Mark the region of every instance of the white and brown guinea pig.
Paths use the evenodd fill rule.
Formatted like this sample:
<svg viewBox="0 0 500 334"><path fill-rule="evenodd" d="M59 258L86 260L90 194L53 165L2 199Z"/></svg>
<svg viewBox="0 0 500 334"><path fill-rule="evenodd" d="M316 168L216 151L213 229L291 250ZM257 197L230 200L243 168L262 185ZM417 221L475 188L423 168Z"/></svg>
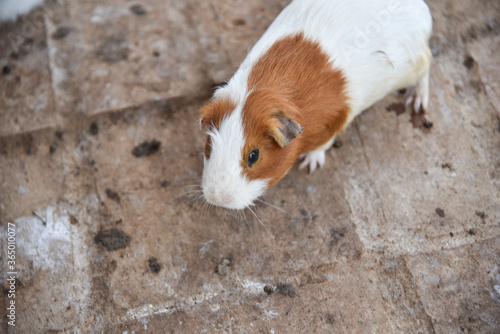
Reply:
<svg viewBox="0 0 500 334"><path fill-rule="evenodd" d="M428 44L432 28L432 19L427 4L422 0L294 0L284 9L254 46L233 77L224 85L218 88L210 102L200 110L200 124L207 129L208 136L204 154L204 166L202 185L204 197L209 203L231 209L242 209L253 204L256 199L283 177L299 157L303 158L299 168L308 166L311 172L325 163L325 152L331 145L336 134L343 130L353 118L389 93L416 84L416 90L411 101L416 111L427 108L429 99L429 71L432 56Z"/></svg>

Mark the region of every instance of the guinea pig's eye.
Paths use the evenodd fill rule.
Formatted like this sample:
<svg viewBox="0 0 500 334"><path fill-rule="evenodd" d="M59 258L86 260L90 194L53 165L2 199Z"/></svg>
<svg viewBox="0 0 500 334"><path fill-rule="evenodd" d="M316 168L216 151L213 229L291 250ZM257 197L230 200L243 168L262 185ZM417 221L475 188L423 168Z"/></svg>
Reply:
<svg viewBox="0 0 500 334"><path fill-rule="evenodd" d="M248 159L248 166L251 167L258 160L259 156L259 151L260 150L256 149L249 154Z"/></svg>

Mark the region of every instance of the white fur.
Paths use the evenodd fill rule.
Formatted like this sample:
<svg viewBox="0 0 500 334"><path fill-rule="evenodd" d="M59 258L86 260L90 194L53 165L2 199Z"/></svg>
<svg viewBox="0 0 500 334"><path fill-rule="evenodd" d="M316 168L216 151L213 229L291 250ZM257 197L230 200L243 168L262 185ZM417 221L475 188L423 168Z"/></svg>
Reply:
<svg viewBox="0 0 500 334"><path fill-rule="evenodd" d="M267 187L267 180L250 181L242 175L243 169L241 165L241 152L245 143L242 120L242 106L240 105L225 118L221 122L218 130L214 127L207 133L211 138L212 146L210 158L204 160L204 167L202 183L202 187L205 198L209 203L232 209L242 209L253 204L254 200L262 195Z"/></svg>
<svg viewBox="0 0 500 334"><path fill-rule="evenodd" d="M0 0L0 22L7 21L15 20L19 15L23 15L28 13L34 8L44 2L44 0Z"/></svg>
<svg viewBox="0 0 500 334"><path fill-rule="evenodd" d="M250 89L247 85L248 79L254 65L259 59L275 42L284 37L300 33L319 44L330 59L333 67L342 71L347 79L347 92L350 109L349 122L357 115L392 91L419 83L413 105L427 107L428 102L428 76L431 58L428 42L432 28L432 19L428 8L423 0L294 0L284 9L252 49L235 74L227 84L216 91L214 98L226 98L235 102L238 106L231 116L223 122L219 131L211 134L213 142L212 156L205 164L203 184L208 188L215 189L213 193L225 189L225 194L231 194L235 203L225 207L240 207L252 202L265 191L265 179L254 186L255 182L248 182L241 174L241 166L238 175L225 176L228 170L230 164L239 165L241 160L241 148L244 144L241 110ZM324 145L314 151L306 153L306 160L311 169L324 163Z"/></svg>

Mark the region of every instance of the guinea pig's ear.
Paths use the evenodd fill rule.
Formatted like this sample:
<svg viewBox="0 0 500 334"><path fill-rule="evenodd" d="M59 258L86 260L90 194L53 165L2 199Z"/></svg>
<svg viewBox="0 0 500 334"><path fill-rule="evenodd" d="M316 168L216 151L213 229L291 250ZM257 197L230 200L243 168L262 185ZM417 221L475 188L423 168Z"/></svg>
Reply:
<svg viewBox="0 0 500 334"><path fill-rule="evenodd" d="M211 124L211 119L208 117L202 117L204 118L199 118L198 120L200 128L200 130L202 130L207 126Z"/></svg>
<svg viewBox="0 0 500 334"><path fill-rule="evenodd" d="M200 130L202 130L207 126L211 125L212 121L210 114L210 109L211 111L210 105L206 105L199 110L198 115L198 120L200 128Z"/></svg>
<svg viewBox="0 0 500 334"><path fill-rule="evenodd" d="M220 121L229 113L236 108L235 104L229 100L225 99L213 99L207 104L201 108L198 114L198 118L200 126L202 129L207 126L213 126L218 127Z"/></svg>
<svg viewBox="0 0 500 334"><path fill-rule="evenodd" d="M274 114L271 118L271 125L269 131L269 133L281 147L283 147L290 143L293 139L300 135L303 129L302 125L294 120L290 119L285 116L281 114Z"/></svg>

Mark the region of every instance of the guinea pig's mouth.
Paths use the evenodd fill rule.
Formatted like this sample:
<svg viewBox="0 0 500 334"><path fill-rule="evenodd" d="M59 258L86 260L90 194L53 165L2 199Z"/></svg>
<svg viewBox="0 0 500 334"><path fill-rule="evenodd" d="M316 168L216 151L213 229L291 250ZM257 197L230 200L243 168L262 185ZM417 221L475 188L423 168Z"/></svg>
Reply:
<svg viewBox="0 0 500 334"><path fill-rule="evenodd" d="M234 201L234 197L228 193L224 193L217 196L218 195L211 194L209 195L205 195L205 199L211 204L215 205L220 206L231 208L231 205Z"/></svg>
<svg viewBox="0 0 500 334"><path fill-rule="evenodd" d="M246 203L242 201L237 201L235 195L229 192L225 192L215 193L217 192L204 191L204 197L206 201L210 204L217 206L235 210L240 210L252 205L253 201Z"/></svg>

